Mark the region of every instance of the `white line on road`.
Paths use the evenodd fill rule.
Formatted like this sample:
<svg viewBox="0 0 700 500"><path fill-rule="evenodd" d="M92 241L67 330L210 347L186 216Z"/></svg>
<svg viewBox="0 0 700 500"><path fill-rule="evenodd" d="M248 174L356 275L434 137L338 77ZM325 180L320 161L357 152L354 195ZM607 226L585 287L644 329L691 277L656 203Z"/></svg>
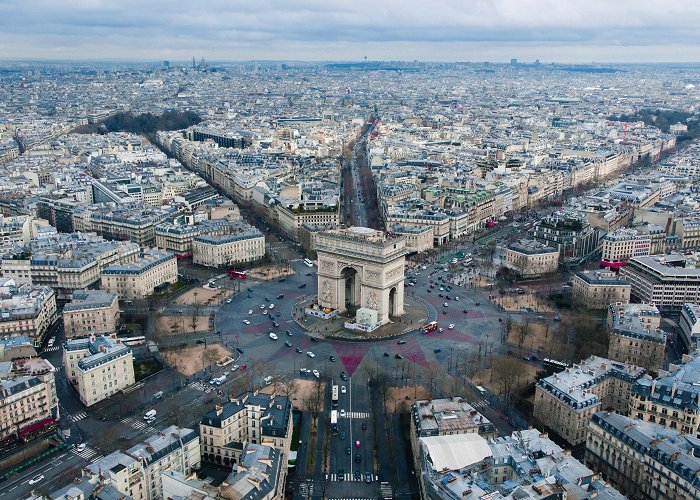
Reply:
<svg viewBox="0 0 700 500"><path fill-rule="evenodd" d="M348 384L349 388L349 411L352 411L352 377L350 377L349 380ZM350 423L350 445L352 446L353 441L352 428L352 419L348 419ZM353 472L353 463L352 454L351 452L350 459L350 474L354 473Z"/></svg>

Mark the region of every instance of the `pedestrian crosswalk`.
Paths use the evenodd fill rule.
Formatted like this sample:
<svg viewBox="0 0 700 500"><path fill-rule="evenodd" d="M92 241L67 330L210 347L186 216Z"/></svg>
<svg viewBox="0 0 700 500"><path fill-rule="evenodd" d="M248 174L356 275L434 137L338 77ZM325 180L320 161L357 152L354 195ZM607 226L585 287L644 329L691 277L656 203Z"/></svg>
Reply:
<svg viewBox="0 0 700 500"><path fill-rule="evenodd" d="M190 387L194 388L195 390L199 390L205 392L210 392L212 388L212 387L207 385L201 381L197 381L190 384Z"/></svg>
<svg viewBox="0 0 700 500"><path fill-rule="evenodd" d="M484 400L479 400L481 401L471 402L470 405L476 409L488 407L489 405L488 401Z"/></svg>
<svg viewBox="0 0 700 500"><path fill-rule="evenodd" d="M123 419L122 418L121 422L130 426L134 429L139 430L143 429L147 427L146 423L137 419L133 417L128 417Z"/></svg>
<svg viewBox="0 0 700 500"><path fill-rule="evenodd" d="M79 451L75 448L70 449L74 454L79 456L86 460L95 460L101 457L101 455L98 455L98 452L90 447L86 446L82 451Z"/></svg>
<svg viewBox="0 0 700 500"><path fill-rule="evenodd" d="M54 346L52 347L48 347L44 349L43 348L43 352L53 352L58 350L62 347L58 346Z"/></svg>
<svg viewBox="0 0 700 500"><path fill-rule="evenodd" d="M351 481L364 482L364 474L361 474L358 479L354 479L354 474L345 472L343 476L340 480L338 474L330 474L330 481ZM372 477L373 481L377 481L379 476L373 475Z"/></svg>
<svg viewBox="0 0 700 500"><path fill-rule="evenodd" d="M79 413L74 415L70 415L69 417L73 422L77 422L82 420L88 417L87 413L85 412L81 412Z"/></svg>
<svg viewBox="0 0 700 500"><path fill-rule="evenodd" d="M341 419L342 418L358 419L369 418L369 413L367 412L347 412L343 415L341 415Z"/></svg>

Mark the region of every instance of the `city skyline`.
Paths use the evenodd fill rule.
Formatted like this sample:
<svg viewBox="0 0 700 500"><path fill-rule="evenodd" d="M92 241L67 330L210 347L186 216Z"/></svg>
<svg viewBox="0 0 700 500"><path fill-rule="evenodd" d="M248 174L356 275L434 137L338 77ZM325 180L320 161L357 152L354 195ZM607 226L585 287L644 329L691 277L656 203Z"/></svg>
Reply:
<svg viewBox="0 0 700 500"><path fill-rule="evenodd" d="M69 1L58 6L50 2L22 2L3 0L0 5L0 59L75 60L188 60L192 54L216 61L267 60L327 61L332 60L364 60L485 61L506 62L513 58L525 61L588 63L690 62L700 60L700 50L693 29L700 17L700 6L686 0L665 6L655 1L630 2L555 2L547 0L476 2L465 3L446 0L431 4L429 9L420 2L385 1L378 4L362 0L351 4L328 3L310 0L248 4L215 1L209 2L206 9L183 2L151 1L146 5L128 0L115 5L99 1Z"/></svg>

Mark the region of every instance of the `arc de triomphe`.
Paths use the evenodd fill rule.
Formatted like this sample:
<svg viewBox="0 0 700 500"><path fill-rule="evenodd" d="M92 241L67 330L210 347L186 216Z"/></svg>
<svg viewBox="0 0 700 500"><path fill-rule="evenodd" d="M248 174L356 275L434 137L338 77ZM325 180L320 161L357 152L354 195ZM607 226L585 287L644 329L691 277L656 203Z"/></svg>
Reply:
<svg viewBox="0 0 700 500"><path fill-rule="evenodd" d="M404 314L404 275L406 247L406 240L402 237L390 236L383 232L363 227L353 227L317 233L314 246L318 256L318 303L322 307L345 311L350 307L368 308L377 311L378 321L386 324L390 316L397 317Z"/></svg>

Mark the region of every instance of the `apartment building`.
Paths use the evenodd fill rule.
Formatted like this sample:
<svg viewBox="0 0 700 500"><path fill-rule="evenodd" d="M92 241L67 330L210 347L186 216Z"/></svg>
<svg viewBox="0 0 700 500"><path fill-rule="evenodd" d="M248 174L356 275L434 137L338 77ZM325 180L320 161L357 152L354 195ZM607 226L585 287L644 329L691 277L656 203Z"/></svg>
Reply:
<svg viewBox="0 0 700 500"><path fill-rule="evenodd" d="M18 358L11 361L0 362L0 443L9 446L11 442L18 443L30 440L40 435L53 431L59 418L59 409L55 381L55 367L46 359L36 358Z"/></svg>
<svg viewBox="0 0 700 500"><path fill-rule="evenodd" d="M243 450L239 463L233 465L233 470L220 490L220 495L224 498L248 498L258 500L283 500L285 496L284 492L287 473L286 455L282 449L264 445L248 443Z"/></svg>
<svg viewBox="0 0 700 500"><path fill-rule="evenodd" d="M102 203L74 209L73 214L73 227L76 232L92 232L106 239L119 241L128 240L142 246L150 246L155 244L155 225L171 220L175 214L174 209L164 209L153 207L142 208L137 205L116 205L112 203Z"/></svg>
<svg viewBox="0 0 700 500"><path fill-rule="evenodd" d="M700 349L700 304L684 304L681 310L679 325L680 331L678 338L683 344L687 352L692 354Z"/></svg>
<svg viewBox="0 0 700 500"><path fill-rule="evenodd" d="M575 265L586 261L597 250L597 233L584 217L572 212L553 214L537 222L530 231L532 239L558 250L560 261L566 265Z"/></svg>
<svg viewBox="0 0 700 500"><path fill-rule="evenodd" d="M154 248L143 250L138 260L128 264L110 266L103 269L101 275L101 289L117 294L121 300L143 299L152 294L158 288L166 284L177 283L178 276L177 260L172 253Z"/></svg>
<svg viewBox="0 0 700 500"><path fill-rule="evenodd" d="M591 357L563 371L537 381L533 415L538 422L557 433L562 439L575 446L585 441L586 431L589 419L597 411L610 408L622 414L628 414L630 406L630 395L633 384L645 373L643 368L595 356Z"/></svg>
<svg viewBox="0 0 700 500"><path fill-rule="evenodd" d="M615 269L623 266L630 258L656 254L664 251L666 234L663 228L659 226L648 225L643 229L628 228L616 230L605 235L601 240L601 265Z"/></svg>
<svg viewBox="0 0 700 500"><path fill-rule="evenodd" d="M111 396L135 383L132 351L117 338L115 333L109 336L91 336L87 338L74 339L66 341L63 345L63 363L67 379L75 388L84 406L90 406Z"/></svg>
<svg viewBox="0 0 700 500"><path fill-rule="evenodd" d="M0 361L10 361L16 358L35 357L38 355L37 354L34 341L29 336L23 335L16 336L8 336L0 337Z"/></svg>
<svg viewBox="0 0 700 500"><path fill-rule="evenodd" d="M215 409L205 415L201 420L200 427L202 459L206 462L227 466L238 464L243 459L242 451L248 443L265 445L280 449L285 457L288 457L292 432L292 405L288 397L264 394L256 392L244 392L237 397L233 397L222 405L216 405Z"/></svg>
<svg viewBox="0 0 700 500"><path fill-rule="evenodd" d="M697 405L700 400L700 354L695 353L690 355L683 355L682 363L670 365L668 371L662 371L657 378L645 377L641 378L634 384L631 394L631 416L638 419L668 427L700 438L700 410Z"/></svg>
<svg viewBox="0 0 700 500"><path fill-rule="evenodd" d="M281 232L293 240L298 242L299 234L299 229L303 224L316 225L331 225L336 226L340 223L340 219L338 206L326 207L321 207L314 209L292 208L285 207L281 204L276 204L274 210L278 224Z"/></svg>
<svg viewBox="0 0 700 500"><path fill-rule="evenodd" d="M536 278L554 272L558 269L559 261L559 250L534 240L521 240L516 242L509 244L506 250L506 261L505 266L510 269L523 278Z"/></svg>
<svg viewBox="0 0 700 500"><path fill-rule="evenodd" d="M388 227L397 224L403 226L424 228L427 227L432 228L433 246L441 246L450 240L451 230L451 220L450 216L436 207L423 201L409 200L404 200L404 202L387 210L385 217L385 222Z"/></svg>
<svg viewBox="0 0 700 500"><path fill-rule="evenodd" d="M126 451L119 450L96 460L84 468L82 477L71 484L50 494L49 498L55 499L82 498L121 498L126 497L135 500L151 500L159 498L172 498L163 496L163 477L171 473L187 475L200 466L199 438L195 430L171 426L156 434Z"/></svg>
<svg viewBox="0 0 700 500"><path fill-rule="evenodd" d="M101 290L74 291L72 301L64 306L63 317L65 337L69 338L93 335L108 335L116 331L119 319L119 311L118 294Z"/></svg>
<svg viewBox="0 0 700 500"><path fill-rule="evenodd" d="M410 226L398 224L388 226L388 232L405 237L406 239L406 247L410 253L418 253L432 249L434 247L433 236L433 232L431 228L427 226Z"/></svg>
<svg viewBox="0 0 700 500"><path fill-rule="evenodd" d="M252 262L262 259L265 255L265 237L260 231L253 227L246 225L238 230L224 235L198 236L193 239L192 252L193 263L209 267L215 267L228 266L243 263Z"/></svg>
<svg viewBox="0 0 700 500"><path fill-rule="evenodd" d="M697 443L682 432L614 413L601 411L594 414L589 423L586 442L585 459L586 465L599 472L615 487L630 498L682 500L693 498L700 498L700 460L697 456Z"/></svg>
<svg viewBox="0 0 700 500"><path fill-rule="evenodd" d="M0 336L28 336L35 342L41 342L50 328L57 319L56 296L52 288L44 286L21 285L17 287L13 279L0 278Z"/></svg>
<svg viewBox="0 0 700 500"><path fill-rule="evenodd" d="M698 255L667 254L654 256L632 258L627 265L620 269L620 277L630 282L632 296L641 302L653 303L661 310L679 310L687 303L700 303L700 268L698 268Z"/></svg>
<svg viewBox="0 0 700 500"><path fill-rule="evenodd" d="M200 439L195 429L182 428L172 425L153 435L149 436L145 440L126 450L126 454L138 460L143 471L144 489L148 490L146 497L151 499L162 498L162 475L169 471L175 471L186 475L200 468L201 463L200 444Z"/></svg>
<svg viewBox="0 0 700 500"><path fill-rule="evenodd" d="M608 307L608 325L610 336L608 358L626 363L643 367L647 372L658 373L663 365L667 334L659 328L661 319L657 306L649 304L614 303Z"/></svg>
<svg viewBox="0 0 700 500"><path fill-rule="evenodd" d="M428 436L439 436L469 433L477 433L487 438L498 436L494 425L485 416L480 413L470 404L461 398L453 397L440 399L424 400L417 400L412 406L411 435L413 439Z"/></svg>
<svg viewBox="0 0 700 500"><path fill-rule="evenodd" d="M624 496L604 481L592 470L574 458L537 429L514 431L510 436L487 439L474 433L451 436L437 436L421 437L414 452L418 459L416 469L420 490L420 497L427 500L528 499L542 499L563 498L624 500Z"/></svg>
<svg viewBox="0 0 700 500"><path fill-rule="evenodd" d="M618 276L616 273L608 271L580 271L575 273L572 279L572 298L573 302L586 308L591 309L607 309L611 303L629 303L632 288L630 282Z"/></svg>

